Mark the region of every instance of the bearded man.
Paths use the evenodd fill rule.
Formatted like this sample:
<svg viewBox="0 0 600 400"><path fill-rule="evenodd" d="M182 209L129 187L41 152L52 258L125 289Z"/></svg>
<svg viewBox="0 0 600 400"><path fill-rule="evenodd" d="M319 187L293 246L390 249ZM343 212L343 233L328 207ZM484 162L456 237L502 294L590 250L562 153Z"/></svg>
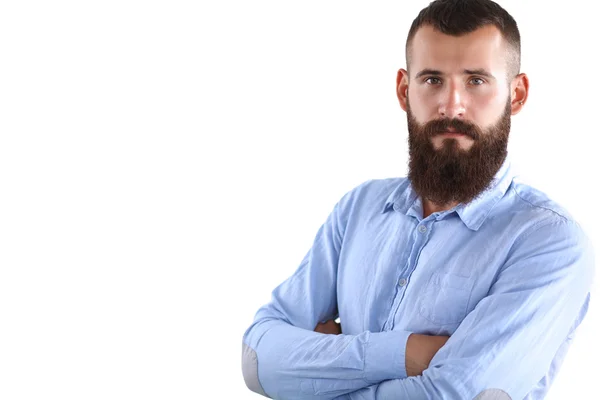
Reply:
<svg viewBox="0 0 600 400"><path fill-rule="evenodd" d="M490 0L436 0L420 12L410 28L405 46L407 67L398 71L396 88L400 106L407 114L409 138L409 170L408 177L370 180L349 191L338 202L316 236L312 246L293 275L274 289L271 301L259 309L243 337L242 368L246 384L252 391L276 399L493 399L500 400L543 399L553 381L575 333L587 312L594 270L593 251L587 236L567 212L543 193L517 180L506 155L512 116L520 112L528 99L529 79L520 69L520 35L515 21L502 7Z"/></svg>

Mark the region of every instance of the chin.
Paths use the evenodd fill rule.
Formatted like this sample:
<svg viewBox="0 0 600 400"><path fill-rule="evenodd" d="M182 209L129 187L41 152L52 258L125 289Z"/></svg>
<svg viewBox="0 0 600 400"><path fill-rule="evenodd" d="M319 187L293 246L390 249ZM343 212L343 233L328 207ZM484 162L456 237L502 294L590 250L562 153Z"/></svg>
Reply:
<svg viewBox="0 0 600 400"><path fill-rule="evenodd" d="M445 149L449 149L461 151L468 151L472 148L473 144L472 142L468 141L459 140L450 138L445 138L440 142L435 140L432 144L434 149L438 151Z"/></svg>

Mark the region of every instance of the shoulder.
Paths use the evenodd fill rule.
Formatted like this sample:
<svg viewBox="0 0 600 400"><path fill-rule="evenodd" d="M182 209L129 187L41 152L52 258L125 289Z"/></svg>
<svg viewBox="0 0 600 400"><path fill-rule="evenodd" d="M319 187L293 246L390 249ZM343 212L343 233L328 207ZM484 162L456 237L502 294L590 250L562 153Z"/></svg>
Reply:
<svg viewBox="0 0 600 400"><path fill-rule="evenodd" d="M341 201L344 208L378 210L383 210L385 206L388 202L401 197L408 190L409 182L407 177L391 177L393 178L372 179L364 181L345 194Z"/></svg>
<svg viewBox="0 0 600 400"><path fill-rule="evenodd" d="M542 220L560 220L566 222L575 222L573 216L568 212L566 208L549 197L546 193L516 179L514 179L512 184L509 188L514 199L515 205L524 212L530 213L532 217L538 217Z"/></svg>
<svg viewBox="0 0 600 400"><path fill-rule="evenodd" d="M512 224L519 233L516 238L513 250L518 252L523 250L527 253L547 253L553 255L554 262L558 262L560 258L569 259L573 262L567 264L577 264L588 272L592 272L594 268L594 250L590 239L578 221L569 213L565 207L552 199L545 193L529 185L514 179L507 194L508 202L508 208L504 210L504 214L510 218Z"/></svg>
<svg viewBox="0 0 600 400"><path fill-rule="evenodd" d="M490 216L496 229L503 227L514 233L516 237L522 237L534 231L548 227L553 227L575 231L581 231L581 227L565 207L549 197L546 193L514 178L503 197L494 208Z"/></svg>

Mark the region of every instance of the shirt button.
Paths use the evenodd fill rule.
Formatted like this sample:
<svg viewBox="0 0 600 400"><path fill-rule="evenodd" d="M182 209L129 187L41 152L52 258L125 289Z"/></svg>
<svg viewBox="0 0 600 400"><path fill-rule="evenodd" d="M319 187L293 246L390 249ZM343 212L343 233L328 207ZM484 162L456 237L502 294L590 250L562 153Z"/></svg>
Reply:
<svg viewBox="0 0 600 400"><path fill-rule="evenodd" d="M399 285L401 286L405 286L407 284L407 280L404 278L403 278L399 280Z"/></svg>
<svg viewBox="0 0 600 400"><path fill-rule="evenodd" d="M427 231L427 227L425 225L421 225L418 227L418 231L421 233L425 233Z"/></svg>

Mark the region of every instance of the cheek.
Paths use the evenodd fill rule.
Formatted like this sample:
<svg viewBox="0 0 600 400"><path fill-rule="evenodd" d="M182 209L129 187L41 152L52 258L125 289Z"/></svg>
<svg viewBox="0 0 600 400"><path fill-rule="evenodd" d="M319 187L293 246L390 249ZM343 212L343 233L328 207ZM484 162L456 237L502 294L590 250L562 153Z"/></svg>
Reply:
<svg viewBox="0 0 600 400"><path fill-rule="evenodd" d="M473 97L471 102L470 113L473 119L479 122L483 126L492 125L504 111L506 104L506 97L509 93L501 93L497 90L493 91L490 91L486 93L481 93Z"/></svg>
<svg viewBox="0 0 600 400"><path fill-rule="evenodd" d="M416 93L411 97L409 93L409 106L411 113L416 120L418 122L422 124L429 121L433 118L437 117L438 105L434 96L423 96Z"/></svg>

